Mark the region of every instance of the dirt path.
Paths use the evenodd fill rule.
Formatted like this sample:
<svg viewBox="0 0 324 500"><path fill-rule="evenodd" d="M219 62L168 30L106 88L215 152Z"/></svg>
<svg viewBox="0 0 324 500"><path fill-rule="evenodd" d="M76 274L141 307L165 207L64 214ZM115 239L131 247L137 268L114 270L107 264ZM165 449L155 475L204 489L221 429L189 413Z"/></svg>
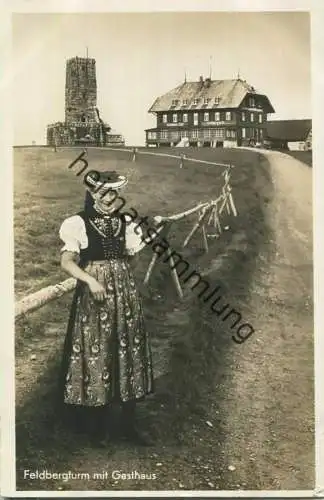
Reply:
<svg viewBox="0 0 324 500"><path fill-rule="evenodd" d="M242 305L258 330L257 338L249 341L233 351L233 362L235 369L227 405L225 454L231 457L236 470L224 480L227 487L244 482L247 489L314 489L313 400L313 328L312 305L312 170L289 156L274 152L265 153L269 163L276 193L266 212L273 236L272 244L259 257L248 302Z"/></svg>
<svg viewBox="0 0 324 500"><path fill-rule="evenodd" d="M248 241L243 225L213 260L208 255L206 272L217 279L220 265L227 265L228 283L234 290L233 304L257 331L245 344L233 344L227 332L222 336L221 328L201 311L201 302L191 308L191 300L173 309L165 320L168 335L177 331L175 342L183 342L172 362L173 372L168 383L160 376L155 398L143 406L142 422L156 432L155 446L145 451L127 446L109 446L107 450L95 450L85 441L78 441L57 427L47 430L43 420L49 416L39 403L42 397L49 402L48 387L56 376L57 364L55 351L43 340L40 345L47 373L34 373L33 393L25 394L24 410L21 414L18 433L34 452L19 462L20 472L19 489L105 490L110 489L163 490L196 489L312 489L314 480L313 457L313 386L312 265L311 170L290 157L272 152L266 153L269 164L261 168L270 169L275 191L269 198L264 197L265 183L271 183L261 171L254 189L266 208L245 219L245 225L257 217L256 224L265 228L262 244ZM22 468L35 470L35 462L39 471L46 468L56 472L107 472L109 476L87 481L22 481ZM127 472L157 473L157 480L136 479L126 480L112 479L112 470ZM174 441L172 436L176 423L169 419L176 416L183 439L181 443ZM189 395L189 407L181 406L193 386L200 387L199 393ZM177 387L177 369L183 373L186 387ZM187 353L185 348L189 332L194 332L198 330ZM191 384L191 376L201 370L200 384ZM54 324L52 342L60 337ZM24 385L24 376L18 371L18 384ZM234 265L231 252L243 261ZM253 274L249 276L249 260L253 262Z"/></svg>

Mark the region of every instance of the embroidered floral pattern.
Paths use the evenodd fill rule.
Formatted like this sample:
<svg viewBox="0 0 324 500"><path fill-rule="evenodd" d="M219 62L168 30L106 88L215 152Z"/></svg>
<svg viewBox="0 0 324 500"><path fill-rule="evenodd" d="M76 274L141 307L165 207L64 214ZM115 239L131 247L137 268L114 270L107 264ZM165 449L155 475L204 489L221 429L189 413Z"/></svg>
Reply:
<svg viewBox="0 0 324 500"><path fill-rule="evenodd" d="M105 237L110 230L112 231L112 234L115 238L120 233L122 225L121 223L121 219L118 217L105 216L107 217L95 217L91 220L95 228Z"/></svg>
<svg viewBox="0 0 324 500"><path fill-rule="evenodd" d="M152 358L149 338L144 326L143 314L141 303L129 265L123 260L117 260L104 263L90 263L85 270L99 281L108 290L108 296L104 303L97 304L94 300L87 285L80 285L76 291L77 298L71 311L70 326L67 334L70 339L70 350L65 352L67 363L67 369L65 373L65 382L64 399L66 403L93 406L107 404L114 400L120 400L125 401L142 397L146 394L153 392L153 381Z"/></svg>

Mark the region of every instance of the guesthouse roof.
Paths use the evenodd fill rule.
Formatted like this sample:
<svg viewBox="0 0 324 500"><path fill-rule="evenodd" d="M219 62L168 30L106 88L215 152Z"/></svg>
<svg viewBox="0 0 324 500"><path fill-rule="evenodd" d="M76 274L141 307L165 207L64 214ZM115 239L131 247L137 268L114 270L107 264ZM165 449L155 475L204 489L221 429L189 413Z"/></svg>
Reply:
<svg viewBox="0 0 324 500"><path fill-rule="evenodd" d="M257 95L263 100L265 109L267 113L273 113L274 109L271 104L267 96L258 92L250 85L245 81L240 79L214 80L207 78L205 80L201 77L199 81L191 82L185 82L155 100L149 111L153 113L158 112L167 111L198 110L224 108L238 108L247 95Z"/></svg>

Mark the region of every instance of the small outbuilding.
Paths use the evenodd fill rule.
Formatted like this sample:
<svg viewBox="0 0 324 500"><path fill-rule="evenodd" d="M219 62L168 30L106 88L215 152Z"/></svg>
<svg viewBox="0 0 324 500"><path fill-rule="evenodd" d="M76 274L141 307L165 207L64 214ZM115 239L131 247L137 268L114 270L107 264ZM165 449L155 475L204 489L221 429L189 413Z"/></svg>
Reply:
<svg viewBox="0 0 324 500"><path fill-rule="evenodd" d="M270 149L293 150L299 150L308 151L312 150L312 119L297 119L295 120L276 120L266 122L265 138L265 143Z"/></svg>

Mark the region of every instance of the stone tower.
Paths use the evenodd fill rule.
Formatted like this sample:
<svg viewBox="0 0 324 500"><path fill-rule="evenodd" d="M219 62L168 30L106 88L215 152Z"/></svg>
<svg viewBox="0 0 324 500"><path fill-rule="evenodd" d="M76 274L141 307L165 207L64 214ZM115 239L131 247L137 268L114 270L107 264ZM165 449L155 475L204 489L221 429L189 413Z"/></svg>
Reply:
<svg viewBox="0 0 324 500"><path fill-rule="evenodd" d="M101 119L97 104L96 60L91 58L85 58L75 57L70 59L66 63L65 106L65 121L51 124L47 126L47 144L51 146L76 145L85 145L100 146L119 145L123 146L125 143L123 136L116 133L111 133L111 127Z"/></svg>
<svg viewBox="0 0 324 500"><path fill-rule="evenodd" d="M65 102L65 121L67 124L77 122L96 122L97 118L95 109L97 104L96 59L75 57L68 60L66 66Z"/></svg>

